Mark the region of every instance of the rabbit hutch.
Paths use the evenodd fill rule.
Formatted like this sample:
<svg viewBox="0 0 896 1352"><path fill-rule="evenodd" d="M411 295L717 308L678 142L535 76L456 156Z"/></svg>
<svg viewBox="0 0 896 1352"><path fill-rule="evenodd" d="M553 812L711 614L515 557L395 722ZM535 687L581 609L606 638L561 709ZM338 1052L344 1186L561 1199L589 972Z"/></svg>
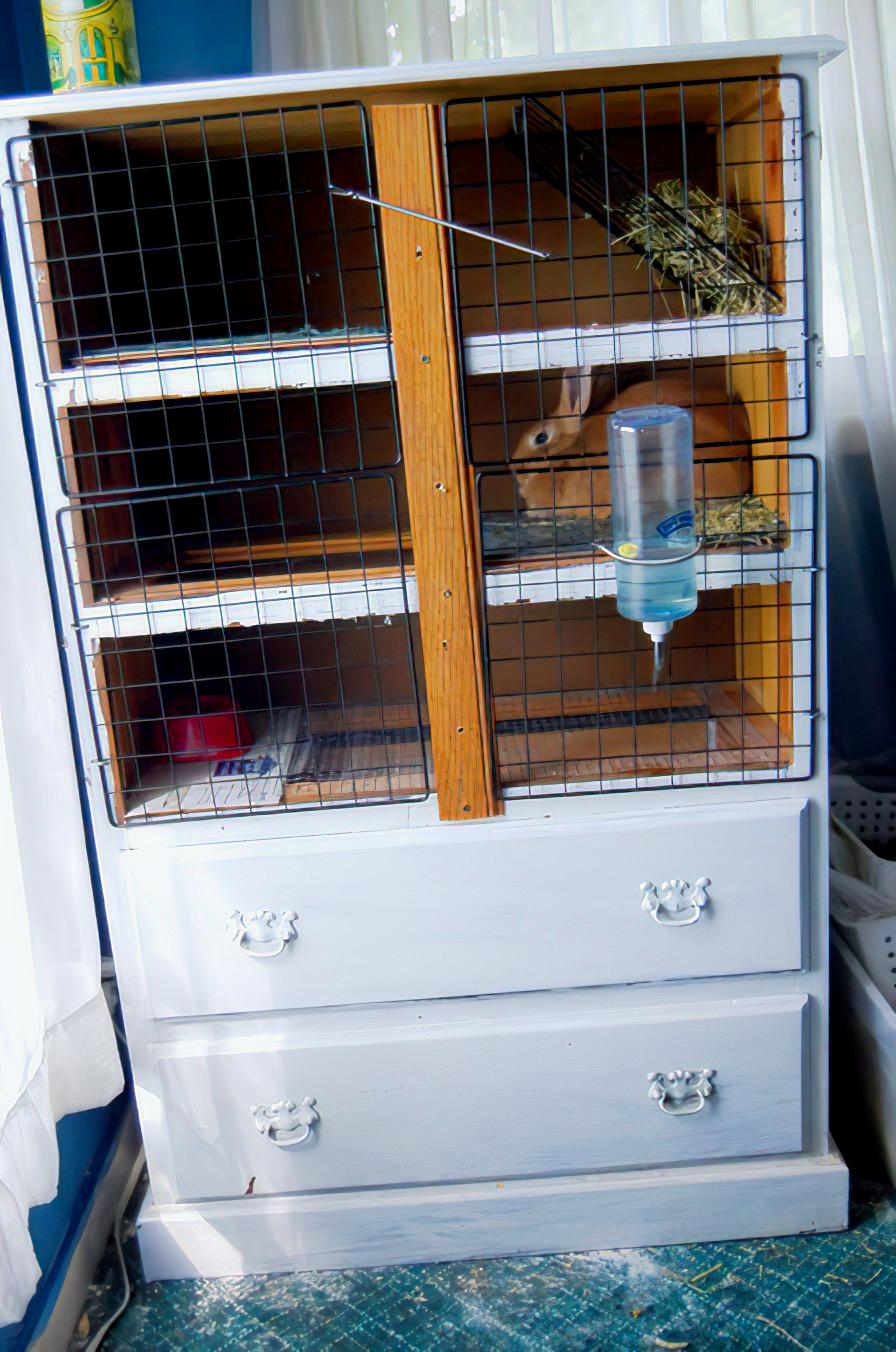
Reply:
<svg viewBox="0 0 896 1352"><path fill-rule="evenodd" d="M2 105L9 326L18 348L23 425L8 453L30 457L59 621L73 732L115 957L151 1184L138 1227L149 1278L331 1267L787 1233L846 1224L846 1172L827 1134L826 804L817 77L840 44L821 38L304 75L85 93ZM694 607L671 628L661 663L642 625L622 613L611 485L613 419L646 406L686 410L693 442Z"/></svg>

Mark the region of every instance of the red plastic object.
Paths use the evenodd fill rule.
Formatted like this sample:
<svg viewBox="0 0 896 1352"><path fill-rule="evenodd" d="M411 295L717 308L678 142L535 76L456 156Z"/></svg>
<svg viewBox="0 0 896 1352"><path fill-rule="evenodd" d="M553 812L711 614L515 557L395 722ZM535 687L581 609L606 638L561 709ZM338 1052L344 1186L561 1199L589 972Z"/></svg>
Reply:
<svg viewBox="0 0 896 1352"><path fill-rule="evenodd" d="M199 701L199 712L179 713L174 710L169 711L166 717L167 744L165 750L170 753L172 760L179 763L208 761L238 757L250 749L255 739L250 722L226 696L202 696Z"/></svg>

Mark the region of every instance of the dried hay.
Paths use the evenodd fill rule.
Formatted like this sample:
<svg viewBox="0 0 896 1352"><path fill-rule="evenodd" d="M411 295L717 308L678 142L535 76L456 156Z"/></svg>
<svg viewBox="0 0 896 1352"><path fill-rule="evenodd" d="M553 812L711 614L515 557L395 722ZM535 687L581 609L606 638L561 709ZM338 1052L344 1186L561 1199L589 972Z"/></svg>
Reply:
<svg viewBox="0 0 896 1352"><path fill-rule="evenodd" d="M680 223L670 214L656 209L648 195L631 193L624 205L617 204L616 213L631 218L631 228L616 243L634 243L647 261L665 280L679 284L686 304L689 297L697 317L762 313L783 314L783 302L761 278L767 273L767 248L760 233L739 211L697 186L678 179L669 179L658 183L652 192L661 202L683 217Z"/></svg>

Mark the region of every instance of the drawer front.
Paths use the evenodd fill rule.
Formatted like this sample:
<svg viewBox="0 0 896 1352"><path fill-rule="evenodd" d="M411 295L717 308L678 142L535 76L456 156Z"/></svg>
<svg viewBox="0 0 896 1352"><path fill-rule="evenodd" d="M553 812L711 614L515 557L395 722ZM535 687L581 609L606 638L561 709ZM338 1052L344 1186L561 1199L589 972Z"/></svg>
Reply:
<svg viewBox="0 0 896 1352"><path fill-rule="evenodd" d="M669 810L620 821L524 824L504 822L220 848L134 851L126 857L155 1018L574 987L795 969L801 965L801 900L807 805L789 801L706 810Z"/></svg>
<svg viewBox="0 0 896 1352"><path fill-rule="evenodd" d="M538 1018L501 1017L502 1000L488 1001L489 1015L439 1011L430 1005L405 1006L400 1026L378 1024L373 1011L356 1011L354 1026L306 1032L299 1047L286 1041L274 1051L232 1041L225 1052L207 1048L161 1057L162 1100L175 1176L168 1181L172 1200L263 1193L496 1178L656 1165L798 1151L802 1144L801 1069L804 996L787 996L667 1006L623 1012L547 1014L564 996L504 997L516 1006L522 999L539 1012ZM675 1069L695 1072L695 1086L676 1101ZM166 1180L153 1178L155 1198L162 1201Z"/></svg>

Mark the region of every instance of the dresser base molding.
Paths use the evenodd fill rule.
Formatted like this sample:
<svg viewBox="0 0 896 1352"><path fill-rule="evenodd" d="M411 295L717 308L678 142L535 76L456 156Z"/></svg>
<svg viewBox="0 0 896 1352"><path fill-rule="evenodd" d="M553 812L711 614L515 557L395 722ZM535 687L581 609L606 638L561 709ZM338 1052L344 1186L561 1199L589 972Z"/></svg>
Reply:
<svg viewBox="0 0 896 1352"><path fill-rule="evenodd" d="M431 1187L368 1190L315 1195L259 1197L186 1205L152 1206L148 1197L138 1219L138 1236L146 1280L211 1278L282 1271L319 1270L740 1239L843 1229L847 1225L848 1171L832 1144L830 1154L680 1168Z"/></svg>

